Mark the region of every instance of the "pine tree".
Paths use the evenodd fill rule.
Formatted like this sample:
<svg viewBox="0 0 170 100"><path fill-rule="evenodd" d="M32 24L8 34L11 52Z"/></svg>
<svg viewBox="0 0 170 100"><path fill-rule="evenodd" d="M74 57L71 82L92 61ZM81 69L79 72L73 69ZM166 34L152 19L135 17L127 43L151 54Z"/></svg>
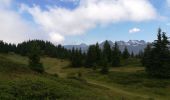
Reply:
<svg viewBox="0 0 170 100"><path fill-rule="evenodd" d="M112 53L111 48L111 47L108 41L106 40L104 44L103 51L104 52L102 52L105 57L106 57L108 62L106 62L110 65L112 61L111 56L111 51Z"/></svg>
<svg viewBox="0 0 170 100"><path fill-rule="evenodd" d="M117 43L115 41L114 49L113 47L112 54L112 66L116 67L120 66L120 58L121 54Z"/></svg>
<svg viewBox="0 0 170 100"><path fill-rule="evenodd" d="M73 47L72 51L71 60L71 66L74 67L81 67L82 65L82 61L83 57L81 49L78 50L77 48L76 51Z"/></svg>
<svg viewBox="0 0 170 100"><path fill-rule="evenodd" d="M96 62L97 66L99 66L101 61L101 55L102 57L101 50L98 43L97 42L95 46L96 48Z"/></svg>
<svg viewBox="0 0 170 100"><path fill-rule="evenodd" d="M150 51L147 55L143 56L145 57L144 60L144 65L146 68L146 72L150 75L155 77L164 78L170 78L170 55L169 46L168 48L169 43L168 39L165 33L161 31L161 29L158 30L157 40L154 41L156 42L154 42L152 47Z"/></svg>
<svg viewBox="0 0 170 100"><path fill-rule="evenodd" d="M127 47L125 47L122 55L124 59L128 59L130 56L129 52L128 51Z"/></svg>
<svg viewBox="0 0 170 100"><path fill-rule="evenodd" d="M142 58L141 61L142 65L144 65L144 66L148 64L150 61L151 49L152 51L151 46L151 44L148 44L146 48L144 49L144 53Z"/></svg>
<svg viewBox="0 0 170 100"><path fill-rule="evenodd" d="M86 64L87 67L92 67L96 66L97 61L97 57L96 46L95 45L91 45L91 47L90 45L87 53Z"/></svg>
<svg viewBox="0 0 170 100"><path fill-rule="evenodd" d="M31 47L30 53L29 56L29 66L32 70L37 72L42 73L44 72L44 69L42 63L40 61L40 53L41 55L40 47L35 43L33 43Z"/></svg>
<svg viewBox="0 0 170 100"><path fill-rule="evenodd" d="M100 73L103 74L108 74L109 70L108 60L106 56L107 55L102 55L101 68Z"/></svg>

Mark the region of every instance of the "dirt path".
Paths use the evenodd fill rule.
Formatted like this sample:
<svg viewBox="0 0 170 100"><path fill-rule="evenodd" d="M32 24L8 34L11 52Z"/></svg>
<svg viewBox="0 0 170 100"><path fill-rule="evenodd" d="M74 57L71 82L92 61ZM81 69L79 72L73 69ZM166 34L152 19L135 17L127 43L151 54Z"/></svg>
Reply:
<svg viewBox="0 0 170 100"><path fill-rule="evenodd" d="M133 97L140 98L143 100L143 99L146 100L150 100L151 98L151 97L147 96L149 95L144 95L136 93L134 93L120 89L121 88L111 86L98 82L91 80L87 80L88 83L91 84L102 87L106 88L114 92L123 94L129 96ZM154 100L158 100L154 98L155 99L152 98L153 99Z"/></svg>

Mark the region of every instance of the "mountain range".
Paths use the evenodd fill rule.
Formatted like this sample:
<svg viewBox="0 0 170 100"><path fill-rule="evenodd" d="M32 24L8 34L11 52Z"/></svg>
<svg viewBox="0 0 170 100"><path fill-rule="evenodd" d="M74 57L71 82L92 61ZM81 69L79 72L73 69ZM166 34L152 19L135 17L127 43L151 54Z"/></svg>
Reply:
<svg viewBox="0 0 170 100"><path fill-rule="evenodd" d="M143 40L130 40L126 42L124 41L114 41L117 42L118 45L120 50L123 51L126 46L130 54L132 51L134 54L138 54L139 52L144 50L144 49L147 45L148 43ZM65 45L63 46L67 49L72 49L74 47L76 49L80 49L80 47L83 52L87 52L89 45L85 44L86 43L82 43L78 45ZM109 40L108 41L111 47L114 47L114 42ZM105 41L104 41L100 43L99 44L100 48L102 49L104 45Z"/></svg>

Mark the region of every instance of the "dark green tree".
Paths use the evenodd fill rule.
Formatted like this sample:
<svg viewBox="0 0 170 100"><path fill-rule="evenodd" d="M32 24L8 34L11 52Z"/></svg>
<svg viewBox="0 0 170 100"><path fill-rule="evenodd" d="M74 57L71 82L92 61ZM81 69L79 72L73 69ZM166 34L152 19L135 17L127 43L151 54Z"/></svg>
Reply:
<svg viewBox="0 0 170 100"><path fill-rule="evenodd" d="M108 41L107 40L104 42L103 51L104 52L102 52L104 56L105 57L106 57L108 62L106 62L110 65L112 61L112 57L111 54L112 52L111 47Z"/></svg>
<svg viewBox="0 0 170 100"><path fill-rule="evenodd" d="M86 64L87 67L92 67L96 66L97 61L97 57L96 46L95 45L91 45L91 47L90 45L87 53Z"/></svg>
<svg viewBox="0 0 170 100"><path fill-rule="evenodd" d="M144 61L144 65L146 68L146 72L151 76L162 78L170 78L170 53L168 45L169 45L168 36L167 38L166 33L161 31L161 29L158 30L157 40L154 41L153 46L152 46L150 51L149 54L145 55L144 57L145 57Z"/></svg>
<svg viewBox="0 0 170 100"><path fill-rule="evenodd" d="M144 64L144 66L150 62L151 51L152 49L151 48L151 44L148 44L146 48L144 50L143 56L141 60L142 64L143 66Z"/></svg>
<svg viewBox="0 0 170 100"><path fill-rule="evenodd" d="M117 45L116 41L112 51L112 66L116 67L120 66L120 64L121 52L120 52L118 44Z"/></svg>
<svg viewBox="0 0 170 100"><path fill-rule="evenodd" d="M96 54L96 65L100 65L102 54L101 50L98 43L97 42L95 46L96 48L96 52L95 50Z"/></svg>
<svg viewBox="0 0 170 100"><path fill-rule="evenodd" d="M82 66L83 56L81 49L76 49L76 51L73 47L71 57L71 66L74 67L81 67Z"/></svg>
<svg viewBox="0 0 170 100"><path fill-rule="evenodd" d="M109 72L109 68L108 61L106 55L103 55L102 58L101 64L101 68L100 73L103 74L108 74Z"/></svg>
<svg viewBox="0 0 170 100"><path fill-rule="evenodd" d="M40 53L41 55L40 47L35 43L34 42L31 46L30 50L29 59L29 66L32 70L37 72L42 73L44 72L44 68L41 62L40 61Z"/></svg>
<svg viewBox="0 0 170 100"><path fill-rule="evenodd" d="M85 65L88 67L92 67L94 70L98 67L96 66L99 66L101 62L101 50L98 43L95 44L97 45L93 45L89 46L89 48L87 54L86 61Z"/></svg>
<svg viewBox="0 0 170 100"><path fill-rule="evenodd" d="M123 52L122 55L124 59L128 59L130 56L129 52L128 51L127 47L125 47Z"/></svg>

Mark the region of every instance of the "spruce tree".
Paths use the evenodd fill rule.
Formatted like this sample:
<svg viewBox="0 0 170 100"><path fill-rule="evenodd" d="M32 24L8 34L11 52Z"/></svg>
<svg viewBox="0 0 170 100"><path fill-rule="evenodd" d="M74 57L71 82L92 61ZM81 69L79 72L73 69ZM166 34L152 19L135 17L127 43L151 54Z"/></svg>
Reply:
<svg viewBox="0 0 170 100"><path fill-rule="evenodd" d="M115 44L112 51L112 66L116 67L120 66L120 55L121 57L120 53L121 54L117 43L115 41Z"/></svg>
<svg viewBox="0 0 170 100"><path fill-rule="evenodd" d="M40 53L41 55L40 47L35 43L34 42L31 46L30 50L29 59L29 66L32 70L37 72L42 73L44 72L44 69L42 63L40 61Z"/></svg>
<svg viewBox="0 0 170 100"><path fill-rule="evenodd" d="M96 63L98 67L100 64L102 55L101 50L98 43L97 42L95 46L96 48Z"/></svg>
<svg viewBox="0 0 170 100"><path fill-rule="evenodd" d="M111 48L111 47L108 41L106 40L104 44L103 50L103 54L107 59L107 63L110 65L112 61L110 60L112 60L111 55L111 51L112 53Z"/></svg>
<svg viewBox="0 0 170 100"><path fill-rule="evenodd" d="M142 65L144 65L144 66L148 64L150 61L151 49L152 51L151 46L151 44L148 44L146 48L144 49L144 53L142 58L141 61Z"/></svg>
<svg viewBox="0 0 170 100"><path fill-rule="evenodd" d="M73 47L72 51L71 60L71 67L81 67L82 65L82 61L83 57L81 49L78 50L77 48L76 51Z"/></svg>
<svg viewBox="0 0 170 100"><path fill-rule="evenodd" d="M155 40L152 47L150 51L147 55L143 56L145 57L144 61L144 65L146 68L146 72L150 75L155 77L164 78L170 78L170 55L169 46L168 48L169 43L168 39L165 33L161 31L161 29L158 30L157 40Z"/></svg>
<svg viewBox="0 0 170 100"><path fill-rule="evenodd" d="M128 51L127 47L125 47L123 52L122 55L124 59L128 59L130 56L129 52Z"/></svg>
<svg viewBox="0 0 170 100"><path fill-rule="evenodd" d="M108 74L109 70L108 60L106 55L102 55L101 68L100 73L103 74Z"/></svg>
<svg viewBox="0 0 170 100"><path fill-rule="evenodd" d="M96 66L97 61L97 57L96 46L95 45L91 45L91 47L90 45L87 53L86 64L87 67L92 67Z"/></svg>

